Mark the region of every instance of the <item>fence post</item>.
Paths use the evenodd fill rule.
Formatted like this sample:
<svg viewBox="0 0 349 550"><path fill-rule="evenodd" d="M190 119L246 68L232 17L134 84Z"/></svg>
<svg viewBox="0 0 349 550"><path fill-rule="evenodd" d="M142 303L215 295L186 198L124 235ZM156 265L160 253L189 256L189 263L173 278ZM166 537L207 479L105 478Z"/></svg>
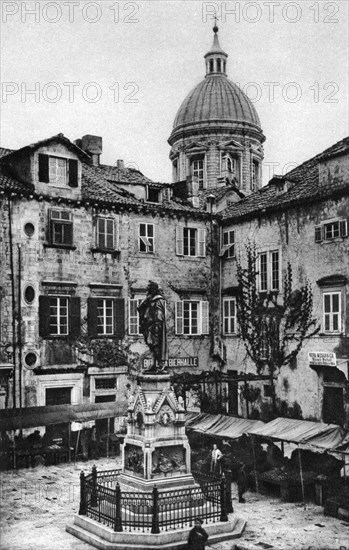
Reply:
<svg viewBox="0 0 349 550"><path fill-rule="evenodd" d="M220 498L221 510L220 521L223 522L227 522L228 520L227 510L226 499L226 479L224 474L223 473L220 485Z"/></svg>
<svg viewBox="0 0 349 550"><path fill-rule="evenodd" d="M152 525L151 534L156 534L160 533L159 522L159 514L158 493L159 495L156 485L155 485L153 489L153 508Z"/></svg>
<svg viewBox="0 0 349 550"><path fill-rule="evenodd" d="M115 513L114 530L115 532L119 532L123 531L122 523L121 508L121 491L119 483L117 481L115 488Z"/></svg>
<svg viewBox="0 0 349 550"><path fill-rule="evenodd" d="M91 501L91 505L92 507L96 507L97 505L97 470L95 464L92 468L92 484Z"/></svg>
<svg viewBox="0 0 349 550"><path fill-rule="evenodd" d="M226 499L227 513L231 513L234 511L232 503L232 495L231 490L232 474L230 469L226 473Z"/></svg>
<svg viewBox="0 0 349 550"><path fill-rule="evenodd" d="M85 475L83 471L81 471L80 476L80 500L79 515L86 515L86 494L85 479Z"/></svg>

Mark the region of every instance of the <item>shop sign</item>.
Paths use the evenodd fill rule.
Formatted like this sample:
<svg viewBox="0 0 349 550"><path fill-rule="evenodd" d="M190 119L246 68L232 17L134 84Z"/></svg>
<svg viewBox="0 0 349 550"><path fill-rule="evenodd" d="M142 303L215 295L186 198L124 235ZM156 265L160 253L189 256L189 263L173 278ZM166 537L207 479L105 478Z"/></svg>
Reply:
<svg viewBox="0 0 349 550"><path fill-rule="evenodd" d="M332 366L336 367L336 354L332 352L310 352L308 353L309 357L309 365L317 365Z"/></svg>
<svg viewBox="0 0 349 550"><path fill-rule="evenodd" d="M190 356L191 357L171 357L166 361L164 361L164 366L169 368L182 367L198 367L198 357L194 357ZM154 361L150 358L144 358L143 361L143 368L147 369L151 367Z"/></svg>

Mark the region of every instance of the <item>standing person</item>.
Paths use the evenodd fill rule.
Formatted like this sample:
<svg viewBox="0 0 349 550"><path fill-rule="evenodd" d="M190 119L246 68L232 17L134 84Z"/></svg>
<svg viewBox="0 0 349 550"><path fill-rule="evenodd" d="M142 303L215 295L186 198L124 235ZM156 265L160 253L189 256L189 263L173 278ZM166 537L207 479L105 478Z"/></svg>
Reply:
<svg viewBox="0 0 349 550"><path fill-rule="evenodd" d="M147 295L144 301L140 304L138 308L140 323L140 332L143 334L145 342L148 346L152 355L153 363L148 372L158 372L163 373L165 367L164 363L167 358L167 340L166 331L165 308L165 299L157 283L150 280L147 289Z"/></svg>
<svg viewBox="0 0 349 550"><path fill-rule="evenodd" d="M188 539L188 547L187 545L188 550L205 550L205 544L208 538L208 534L202 527L202 521L200 518L196 518L194 523L194 527L190 531Z"/></svg>
<svg viewBox="0 0 349 550"><path fill-rule="evenodd" d="M237 480L239 503L244 503L246 502L244 498L243 499L243 494L245 493L247 486L247 479L245 469L245 464L241 461L237 475Z"/></svg>
<svg viewBox="0 0 349 550"><path fill-rule="evenodd" d="M221 471L221 459L223 455L223 453L218 449L216 444L214 444L211 453L211 460L210 471L216 473L220 473Z"/></svg>

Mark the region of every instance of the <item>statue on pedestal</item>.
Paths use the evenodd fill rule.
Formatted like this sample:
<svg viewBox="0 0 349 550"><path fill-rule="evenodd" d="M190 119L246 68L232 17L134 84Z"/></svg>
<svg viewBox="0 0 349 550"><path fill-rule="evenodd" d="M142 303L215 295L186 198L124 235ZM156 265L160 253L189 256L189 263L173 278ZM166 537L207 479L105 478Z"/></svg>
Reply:
<svg viewBox="0 0 349 550"><path fill-rule="evenodd" d="M167 358L167 340L166 331L165 308L165 299L157 283L150 280L147 289L147 295L144 301L142 301L138 308L140 323L140 332L143 334L145 342L148 346L152 354L153 361L152 365L146 372L157 374L166 374L165 369L165 361Z"/></svg>

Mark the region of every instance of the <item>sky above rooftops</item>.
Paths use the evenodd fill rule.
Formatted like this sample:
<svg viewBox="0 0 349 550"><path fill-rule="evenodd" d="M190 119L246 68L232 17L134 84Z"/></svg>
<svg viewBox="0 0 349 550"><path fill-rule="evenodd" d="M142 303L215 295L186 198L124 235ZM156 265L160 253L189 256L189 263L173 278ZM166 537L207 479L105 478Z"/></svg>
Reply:
<svg viewBox="0 0 349 550"><path fill-rule="evenodd" d="M203 56L212 46L213 11L217 10L220 45L229 54L227 76L245 91L255 105L266 137L263 182L267 182L274 173L281 174L322 151L348 134L348 3L344 1L253 2L245 1L206 2L196 1L84 1L58 2L2 1L1 6L2 87L1 104L2 125L0 145L14 149L61 132L72 141L88 133L103 136L102 163L114 165L118 158L156 181L171 181L171 166L168 156L170 148L167 143L178 108L189 91L205 76Z"/></svg>

